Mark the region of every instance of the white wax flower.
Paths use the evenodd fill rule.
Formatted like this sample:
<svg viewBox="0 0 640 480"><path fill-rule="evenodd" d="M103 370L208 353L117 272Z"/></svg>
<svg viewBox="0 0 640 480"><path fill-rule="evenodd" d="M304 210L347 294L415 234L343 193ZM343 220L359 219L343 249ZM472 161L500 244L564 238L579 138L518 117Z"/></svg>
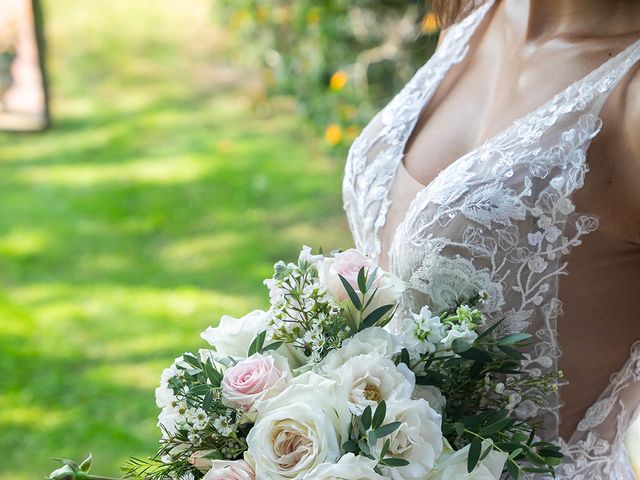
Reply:
<svg viewBox="0 0 640 480"><path fill-rule="evenodd" d="M441 344L443 345L446 350L451 350L453 342L457 339L459 339L471 344L478 338L478 334L473 330L468 327L467 324L454 324L447 332L445 337L441 340Z"/></svg>
<svg viewBox="0 0 640 480"><path fill-rule="evenodd" d="M412 359L418 358L425 353L432 353L436 351L445 334L445 329L439 316L432 314L429 308L424 306L418 314L413 314L402 322L403 341Z"/></svg>

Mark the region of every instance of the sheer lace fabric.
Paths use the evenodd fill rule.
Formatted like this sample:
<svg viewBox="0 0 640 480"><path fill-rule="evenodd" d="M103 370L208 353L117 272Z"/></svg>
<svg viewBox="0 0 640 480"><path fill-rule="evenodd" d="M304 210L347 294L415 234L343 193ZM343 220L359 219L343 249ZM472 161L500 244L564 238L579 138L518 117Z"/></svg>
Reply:
<svg viewBox="0 0 640 480"><path fill-rule="evenodd" d="M486 142L453 162L423 188L402 169L403 150L422 110L451 66L466 57L469 39L494 1L490 0L450 29L436 52L395 97L368 124L350 148L343 183L344 206L356 246L376 260L388 249L389 268L410 285L402 300L399 317L426 304L436 311L444 310L478 290L485 290L490 296L484 311L493 320L507 316L503 329L510 331L527 331L537 336L537 345L528 353L527 368L536 373L555 371L560 353L556 332L562 304L558 295L559 277L567 274L567 259L571 250L582 243L583 236L598 229L598 217L576 211L572 197L583 185L589 169L586 159L587 148L603 126L599 114L607 96L640 57L640 40ZM611 384L585 416L572 438L564 445L567 459L560 469L558 478L585 479L634 479L624 449L624 435L640 402L640 346L633 346L627 365L611 379ZM541 410L525 400L518 407L522 416L536 415L545 423L544 437L558 441L560 397L554 393Z"/></svg>

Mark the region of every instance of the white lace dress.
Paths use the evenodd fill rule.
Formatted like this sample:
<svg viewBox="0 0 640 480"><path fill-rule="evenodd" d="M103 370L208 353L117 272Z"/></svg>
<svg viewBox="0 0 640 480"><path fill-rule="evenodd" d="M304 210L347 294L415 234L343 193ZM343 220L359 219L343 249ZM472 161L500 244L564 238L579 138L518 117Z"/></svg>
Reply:
<svg viewBox="0 0 640 480"><path fill-rule="evenodd" d="M472 151L457 159L426 186L413 185L403 193L411 197L406 212L393 235L388 258L389 268L410 285L401 302L400 312L416 311L424 304L438 312L456 303L458 296L484 289L491 296L485 311L492 319L507 315L506 328L512 331L527 331L537 336L537 345L527 360L528 368L544 372L555 370L560 353L556 337L556 322L562 309L558 291L558 277L567 273L566 257L583 236L598 229L598 217L576 211L572 195L583 186L588 169L585 151L603 126L599 114L608 95L640 57L640 39L595 70ZM351 146L345 171L343 187L344 206L356 246L375 260L381 256L380 229L384 226L391 206L390 193L397 177L402 177L404 148L424 107L451 66L465 58L470 37L492 4L491 0L450 28L436 52L384 109L378 113ZM558 434L560 398L556 394L538 414L545 420L544 437L564 444L566 461L559 469L557 478L579 480L630 480L635 478L628 461L623 438L640 402L640 348L633 347L626 366L612 378L610 385L588 412L569 441L562 442Z"/></svg>

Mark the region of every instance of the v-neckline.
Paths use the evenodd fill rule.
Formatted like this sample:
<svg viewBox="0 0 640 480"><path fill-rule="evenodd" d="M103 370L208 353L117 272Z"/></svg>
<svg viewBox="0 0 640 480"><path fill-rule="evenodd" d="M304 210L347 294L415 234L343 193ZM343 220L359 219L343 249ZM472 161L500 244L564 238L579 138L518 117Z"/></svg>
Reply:
<svg viewBox="0 0 640 480"><path fill-rule="evenodd" d="M469 47L458 61L450 62L434 86L430 95L426 95L424 101L419 105L417 114L413 120L410 127L403 137L400 144L400 156L386 190L385 199L388 205L392 201L389 197L393 183L397 178L399 168L404 168L407 175L415 181L421 187L410 202L408 207L392 234L390 243L386 254L389 268L393 268L392 259L390 253L394 246L399 231L407 221L416 201L422 197L436 181L447 172L463 161L475 155L491 144L512 133L513 129L525 123L528 119L542 111L546 110L564 96L573 91L577 91L580 85L607 69L621 58L636 48L640 48L640 37L615 55L573 82L531 111L515 119L503 129L485 140L475 148L456 158L442 169L426 184L419 181L411 174L404 164L404 159L408 152L405 151L409 139L413 133L422 114L430 103L438 88L442 83L454 64L462 62L469 58ZM467 47L470 40L486 18L489 10L500 2L493 0L488 0L480 17L472 26L473 30L467 40ZM388 207L384 212L385 217L374 233L377 243L381 247L380 229L387 224ZM378 251L378 260L383 252Z"/></svg>
<svg viewBox="0 0 640 480"><path fill-rule="evenodd" d="M527 119L541 111L545 110L559 99L571 91L577 90L578 86L608 67L624 55L636 48L640 48L640 37L629 45L580 78L572 82L550 98L532 110L518 117L508 124L505 128L490 136L481 143L464 154L457 157L444 167L426 184L416 179L406 167L404 160L409 153L406 149L409 140L415 131L416 126L423 113L430 104L433 97L446 76L455 63L450 64L433 89L432 94L426 97L402 142L401 157L398 163L403 167L408 175L425 190L439 178L443 172L464 159L477 153L491 143L510 133L515 127L525 123ZM497 2L490 0L492 4L488 7L475 27L476 30L486 17L488 12ZM469 59L469 48L461 61Z"/></svg>

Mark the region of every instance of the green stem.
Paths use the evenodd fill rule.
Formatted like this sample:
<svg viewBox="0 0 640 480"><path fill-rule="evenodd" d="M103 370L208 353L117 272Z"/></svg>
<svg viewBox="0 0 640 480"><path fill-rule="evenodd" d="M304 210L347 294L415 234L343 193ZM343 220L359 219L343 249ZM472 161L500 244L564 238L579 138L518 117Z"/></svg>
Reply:
<svg viewBox="0 0 640 480"><path fill-rule="evenodd" d="M111 477L107 477L92 475L88 475L87 478L89 480L121 480L121 477L117 478Z"/></svg>

